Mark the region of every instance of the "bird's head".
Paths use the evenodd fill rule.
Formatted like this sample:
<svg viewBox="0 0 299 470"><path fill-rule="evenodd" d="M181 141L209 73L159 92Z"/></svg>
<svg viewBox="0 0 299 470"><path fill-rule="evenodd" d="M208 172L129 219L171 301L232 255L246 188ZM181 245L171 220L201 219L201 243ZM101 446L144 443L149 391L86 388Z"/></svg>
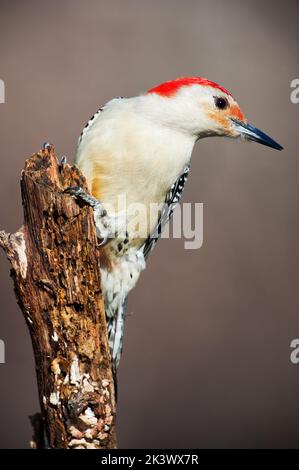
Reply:
<svg viewBox="0 0 299 470"><path fill-rule="evenodd" d="M229 91L217 84L209 80L199 77L186 77L163 83L147 92L147 96L156 103L155 108L159 110L159 118L162 118L164 124L182 131L191 135L196 139L209 136L225 136L234 138L241 137L263 144L281 151L283 147L257 128L248 123L238 104Z"/></svg>

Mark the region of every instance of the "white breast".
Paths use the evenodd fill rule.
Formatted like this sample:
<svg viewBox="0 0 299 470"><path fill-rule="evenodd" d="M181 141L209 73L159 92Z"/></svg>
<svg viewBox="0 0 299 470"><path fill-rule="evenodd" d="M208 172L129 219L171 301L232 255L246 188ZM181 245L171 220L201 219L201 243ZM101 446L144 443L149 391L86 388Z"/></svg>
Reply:
<svg viewBox="0 0 299 470"><path fill-rule="evenodd" d="M119 198L125 200L127 209L132 204L144 204L148 212L151 203L163 203L168 190L180 174L190 158L194 142L190 137L176 130L152 121L146 112L142 113L142 97L126 99L113 100L106 105L101 113L85 133L78 147L76 162L86 176L91 189L96 197L102 201L108 212L115 214L119 212ZM153 230L154 220L148 230Z"/></svg>

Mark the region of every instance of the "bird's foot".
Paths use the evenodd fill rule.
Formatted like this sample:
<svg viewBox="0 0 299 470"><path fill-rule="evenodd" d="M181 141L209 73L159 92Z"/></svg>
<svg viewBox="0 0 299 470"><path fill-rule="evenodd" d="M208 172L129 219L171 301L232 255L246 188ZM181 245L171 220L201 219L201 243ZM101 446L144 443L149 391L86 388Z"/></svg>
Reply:
<svg viewBox="0 0 299 470"><path fill-rule="evenodd" d="M44 142L43 145L43 150L50 150L52 146L51 145L49 142ZM61 155L60 161L60 165L65 165L67 162L67 158L64 154L62 157Z"/></svg>
<svg viewBox="0 0 299 470"><path fill-rule="evenodd" d="M106 217L107 213L106 211L103 207L101 201L100 201L91 195L89 194L80 187L78 186L72 186L65 189L64 192L74 196L86 204L93 208L93 209L98 208L99 214ZM101 208L101 212L100 214L100 210Z"/></svg>
<svg viewBox="0 0 299 470"><path fill-rule="evenodd" d="M102 202L98 200L94 197L89 194L80 187L78 186L73 186L65 189L64 192L74 196L85 204L93 208L94 214L94 218L98 237L101 241L99 245L101 246L107 243L109 238L114 238L113 235L111 220L107 213L106 209L103 206Z"/></svg>
<svg viewBox="0 0 299 470"><path fill-rule="evenodd" d="M44 142L43 145L43 149L46 150L50 149L51 148L51 144L48 142Z"/></svg>

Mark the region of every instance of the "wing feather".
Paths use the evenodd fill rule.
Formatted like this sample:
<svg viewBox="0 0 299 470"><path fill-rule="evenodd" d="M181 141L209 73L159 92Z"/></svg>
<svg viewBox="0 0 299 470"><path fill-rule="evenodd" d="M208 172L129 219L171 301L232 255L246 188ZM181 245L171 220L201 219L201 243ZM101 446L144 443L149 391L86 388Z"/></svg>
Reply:
<svg viewBox="0 0 299 470"><path fill-rule="evenodd" d="M177 179L171 187L166 196L162 211L160 217L154 230L148 238L142 247L145 259L147 258L149 254L153 249L159 238L165 226L172 216L174 209L176 205L180 199L187 180L190 168L190 164L184 167L183 172Z"/></svg>

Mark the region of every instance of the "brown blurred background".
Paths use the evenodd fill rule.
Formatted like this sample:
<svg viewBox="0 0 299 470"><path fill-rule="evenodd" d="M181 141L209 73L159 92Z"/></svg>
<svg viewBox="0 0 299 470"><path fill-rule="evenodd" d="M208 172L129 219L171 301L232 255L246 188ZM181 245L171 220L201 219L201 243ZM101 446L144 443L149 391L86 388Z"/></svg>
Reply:
<svg viewBox="0 0 299 470"><path fill-rule="evenodd" d="M204 202L204 245L199 251L184 250L183 240L161 240L151 257L147 270L130 298L124 352L119 373L119 445L123 448L299 447L299 367L290 362L290 341L299 336L298 285L298 171L298 130L299 106L290 102L290 81L299 77L299 5L297 1L225 0L43 0L0 0L0 77L6 83L6 104L0 104L1 171L0 188L1 227L13 232L23 223L18 179L25 159L47 140L54 143L59 154L73 159L77 138L84 124L100 105L117 95L134 95L163 81L185 75L205 76L227 87L236 97L249 120L279 141L286 148L282 153L254 144L215 138L199 141L193 155L191 174L183 201ZM27 447L32 432L27 416L37 411L38 405L33 356L28 332L15 300L7 261L1 252L1 298L0 337L6 343L6 364L0 364L0 448Z"/></svg>

